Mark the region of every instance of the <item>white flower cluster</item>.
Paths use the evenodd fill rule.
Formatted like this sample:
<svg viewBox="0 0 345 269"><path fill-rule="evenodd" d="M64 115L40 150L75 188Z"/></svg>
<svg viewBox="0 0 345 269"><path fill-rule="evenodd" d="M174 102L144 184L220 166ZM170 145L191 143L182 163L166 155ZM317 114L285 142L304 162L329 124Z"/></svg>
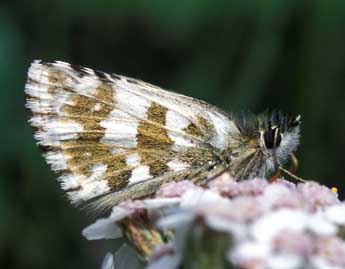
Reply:
<svg viewBox="0 0 345 269"><path fill-rule="evenodd" d="M236 268L251 269L278 269L282 268L297 269L323 269L327 268L338 269L345 268L345 204L339 201L336 194L326 187L314 182L303 183L296 185L283 179L270 183L262 179L255 179L237 182L230 178L226 173L209 184L208 188L203 188L186 181L169 183L163 186L154 198L124 202L114 207L112 212L108 218L100 219L83 231L83 235L89 240L98 239L108 239L121 237L122 233L117 223L123 219L144 210L160 230L172 230L174 234L174 240L156 247L150 259L149 269L170 268L178 268L184 260L188 252L186 246L196 225L201 225L204 229L222 234L230 239L224 254L224 259ZM108 254L103 263L103 268L139 268L137 263L133 256L135 252L127 246L123 246L115 256Z"/></svg>

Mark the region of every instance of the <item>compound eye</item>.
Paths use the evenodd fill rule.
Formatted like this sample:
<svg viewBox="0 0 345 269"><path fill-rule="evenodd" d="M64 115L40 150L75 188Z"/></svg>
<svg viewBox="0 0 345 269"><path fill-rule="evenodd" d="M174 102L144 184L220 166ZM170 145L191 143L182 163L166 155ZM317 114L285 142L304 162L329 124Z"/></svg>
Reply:
<svg viewBox="0 0 345 269"><path fill-rule="evenodd" d="M264 142L267 149L273 149L279 146L281 142L281 134L279 130L279 128L275 127L276 128L272 128L266 131L265 130L264 137Z"/></svg>

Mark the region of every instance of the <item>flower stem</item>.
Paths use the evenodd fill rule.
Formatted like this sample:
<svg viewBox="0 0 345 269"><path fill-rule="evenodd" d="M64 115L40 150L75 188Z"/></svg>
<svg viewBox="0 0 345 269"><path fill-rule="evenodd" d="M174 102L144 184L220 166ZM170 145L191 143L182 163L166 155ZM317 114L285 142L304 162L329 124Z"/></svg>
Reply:
<svg viewBox="0 0 345 269"><path fill-rule="evenodd" d="M210 269L208 268L217 269L229 269L229 261L226 260L226 254L232 244L231 243L231 239L228 234L208 229L200 223L195 225L192 230L188 239L186 240L187 244L185 248L184 260L182 262L183 268L194 269Z"/></svg>

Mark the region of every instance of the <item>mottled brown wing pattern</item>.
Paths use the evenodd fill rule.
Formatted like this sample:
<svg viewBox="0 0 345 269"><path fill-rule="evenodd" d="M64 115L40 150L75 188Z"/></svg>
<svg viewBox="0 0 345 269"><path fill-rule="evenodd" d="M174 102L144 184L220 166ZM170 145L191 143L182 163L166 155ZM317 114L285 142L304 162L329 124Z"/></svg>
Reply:
<svg viewBox="0 0 345 269"><path fill-rule="evenodd" d="M135 194L127 191L125 199L145 195L152 186L158 186L162 182L187 178L199 173L202 167L209 167L219 162L219 154L225 149L230 135L236 135L237 129L224 113L215 108L194 99L166 91L141 81L96 71L62 62L49 62L35 61L30 67L26 86L27 106L32 112L31 124L35 129L35 136L39 143L45 150L45 158L55 172L59 173L59 181L73 203L79 203L109 194L115 194L132 187L133 191L138 190L140 184L151 181L156 183L146 184L145 190Z"/></svg>

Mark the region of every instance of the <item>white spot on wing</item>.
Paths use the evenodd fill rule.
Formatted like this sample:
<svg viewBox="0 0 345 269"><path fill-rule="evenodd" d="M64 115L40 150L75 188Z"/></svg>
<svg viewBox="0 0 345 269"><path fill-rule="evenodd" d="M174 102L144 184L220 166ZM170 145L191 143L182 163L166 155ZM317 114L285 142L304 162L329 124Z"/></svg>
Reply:
<svg viewBox="0 0 345 269"><path fill-rule="evenodd" d="M118 119L113 119L105 120L100 122L100 126L106 129L104 137L102 137L101 142L105 144L112 145L128 147L136 147L136 139L138 122L127 122L122 118Z"/></svg>
<svg viewBox="0 0 345 269"><path fill-rule="evenodd" d="M46 85L49 83L48 78L48 72L47 67L39 63L39 61L35 60L31 65L31 66L28 71L28 78L34 81L42 83Z"/></svg>
<svg viewBox="0 0 345 269"><path fill-rule="evenodd" d="M57 120L50 120L46 122L46 123L42 125L43 131L39 131L35 134L35 138L41 142L38 143L45 145L59 145L61 140L68 140L77 139L79 135L79 133L83 131L83 126L75 122L65 122Z"/></svg>
<svg viewBox="0 0 345 269"><path fill-rule="evenodd" d="M116 107L117 109L127 113L129 118L130 117L138 120L147 118L146 117L146 113L148 109L150 106L151 102L144 98L136 94L132 93L125 89L118 89L115 87L114 89L116 93L115 95L116 101Z"/></svg>
<svg viewBox="0 0 345 269"><path fill-rule="evenodd" d="M168 132L169 137L175 142L174 146L177 145L177 146L181 146L190 147L195 146L190 139L186 139L183 135L175 133L176 132Z"/></svg>
<svg viewBox="0 0 345 269"><path fill-rule="evenodd" d="M115 89L116 106L115 104L116 109L111 112L108 120L104 120L100 122L100 125L105 128L106 128L105 135L101 140L102 143L113 145L121 145L127 147L136 147L136 138L138 125L140 120L144 120L148 117L146 113L151 103L145 99L140 97L125 90L119 89L120 90Z"/></svg>
<svg viewBox="0 0 345 269"><path fill-rule="evenodd" d="M59 179L62 189L67 190L73 188L80 188L80 189L73 191L68 192L69 197L72 203L77 203L88 200L95 197L106 193L110 191L107 180L101 179L107 169L107 165L100 163L92 165L92 174L88 179L84 176L70 174L61 176Z"/></svg>
<svg viewBox="0 0 345 269"><path fill-rule="evenodd" d="M82 93L87 94L91 93L91 94L96 92L97 91L97 87L101 85L102 83L97 76L86 76L82 78L80 78L78 79L78 83L74 83L74 85L72 85L76 91Z"/></svg>
<svg viewBox="0 0 345 269"><path fill-rule="evenodd" d="M166 114L166 124L167 128L174 130L181 130L187 127L190 123L190 122L187 118L176 112L171 110L168 110Z"/></svg>
<svg viewBox="0 0 345 269"><path fill-rule="evenodd" d="M107 184L107 180L90 181L86 180L82 182L81 188L82 187L80 190L73 191L68 193L70 199L72 203L78 203L84 201L86 201L93 198L106 193L110 191L110 189L108 185Z"/></svg>
<svg viewBox="0 0 345 269"><path fill-rule="evenodd" d="M116 155L122 153L126 152L126 150L122 148L118 147L114 147L113 149L112 147L112 154Z"/></svg>
<svg viewBox="0 0 345 269"><path fill-rule="evenodd" d="M26 104L26 107L30 109L34 112L43 113L56 113L60 112L60 107L68 102L68 98L70 98L70 93L64 91L62 87L55 87L60 85L58 83L54 83L49 80L49 69L46 65L40 64L36 60L31 66L28 72L28 77L29 79L25 87L25 91L29 96L39 98L39 100L36 99L32 100L29 99ZM50 94L49 90L54 85L54 94ZM67 77L63 84L65 84L68 82ZM70 79L68 83L72 83Z"/></svg>
<svg viewBox="0 0 345 269"><path fill-rule="evenodd" d="M27 84L25 90L26 93L31 96L40 98L45 99L52 99L53 97L48 91L48 86L46 85L44 81L43 84L39 84L30 82L30 83Z"/></svg>
<svg viewBox="0 0 345 269"><path fill-rule="evenodd" d="M126 164L129 166L136 166L140 165L140 161L141 159L138 153L135 153L128 155L126 159Z"/></svg>
<svg viewBox="0 0 345 269"><path fill-rule="evenodd" d="M132 170L132 174L130 178L129 179L129 185L136 183L152 178L152 177L149 172L149 166L139 166Z"/></svg>
<svg viewBox="0 0 345 269"><path fill-rule="evenodd" d="M177 160L171 160L173 161L169 161L167 164L171 170L176 171L180 171L185 169L189 167L189 165L185 163L181 162Z"/></svg>
<svg viewBox="0 0 345 269"><path fill-rule="evenodd" d="M200 106L195 106L195 103L189 101L186 102L187 98L189 100L193 99L178 94L167 91L165 91L160 88L150 84L137 80L137 83L132 83L128 81L124 76L119 80L113 80L116 84L118 88L136 95L140 96L140 99L144 99L153 102L155 102L171 110L176 111L180 113L188 118L193 117L194 114L202 111Z"/></svg>
<svg viewBox="0 0 345 269"><path fill-rule="evenodd" d="M92 111L99 111L102 107L103 106L99 103L97 103L97 105L96 103L92 109Z"/></svg>
<svg viewBox="0 0 345 269"><path fill-rule="evenodd" d="M33 92L32 90L26 92L30 95L40 99L31 99L27 100L26 107L30 109L34 112L43 113L61 113L61 107L65 105L69 105L73 106L75 104L71 100L71 93L65 92L64 91L58 92L53 95L48 92L48 87L40 85L40 91ZM34 88L38 89L38 85L26 85L26 89Z"/></svg>
<svg viewBox="0 0 345 269"><path fill-rule="evenodd" d="M69 189L76 188L80 187L80 185L82 181L82 177L78 175L68 174L66 174L58 178L58 180L60 183L63 190L67 190Z"/></svg>
<svg viewBox="0 0 345 269"><path fill-rule="evenodd" d="M183 129L187 127L188 126L190 122L187 118L176 112L169 109L166 115L166 126L169 131L168 130L168 135L175 143L175 145L182 146L190 147L195 145L190 141L190 138L186 137L183 136Z"/></svg>
<svg viewBox="0 0 345 269"><path fill-rule="evenodd" d="M107 169L107 165L105 164L99 163L92 165L92 173L89 179L87 179L91 181L96 180L102 177L106 171Z"/></svg>
<svg viewBox="0 0 345 269"><path fill-rule="evenodd" d="M47 161L51 166L53 171L65 170L69 169L66 161L66 156L61 152L57 152L51 151L53 152L47 152L45 155L45 157Z"/></svg>
<svg viewBox="0 0 345 269"><path fill-rule="evenodd" d="M81 132L83 129L82 125L79 124L79 123L67 121L51 120L50 122L49 120L43 128L49 133L52 133L57 134L74 133Z"/></svg>
<svg viewBox="0 0 345 269"><path fill-rule="evenodd" d="M207 113L215 129L216 133L216 135L211 139L212 144L218 148L223 150L227 148L228 144L229 135L237 136L239 133L238 129L236 128L235 124L226 117L221 114L217 113L213 111L208 111Z"/></svg>

